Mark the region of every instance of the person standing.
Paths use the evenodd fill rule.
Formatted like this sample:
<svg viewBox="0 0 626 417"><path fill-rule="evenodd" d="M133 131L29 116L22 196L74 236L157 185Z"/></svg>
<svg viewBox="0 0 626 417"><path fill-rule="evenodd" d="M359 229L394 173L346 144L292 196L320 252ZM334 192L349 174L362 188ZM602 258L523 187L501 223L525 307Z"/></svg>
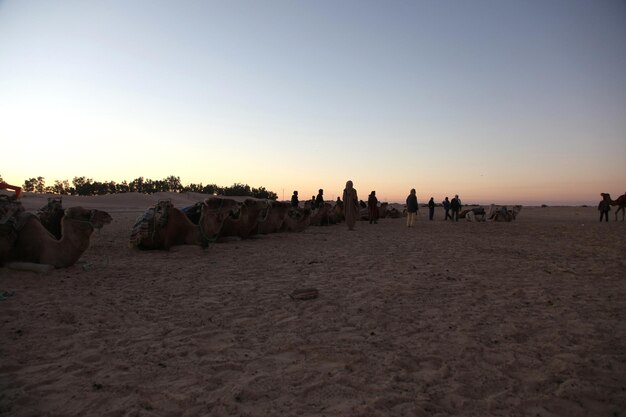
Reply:
<svg viewBox="0 0 626 417"><path fill-rule="evenodd" d="M315 199L315 208L319 208L323 206L324 204L323 189L319 189L318 194Z"/></svg>
<svg viewBox="0 0 626 417"><path fill-rule="evenodd" d="M406 200L407 212L407 227L414 227L417 214L419 208L418 203L416 195L416 189L411 189L410 193Z"/></svg>
<svg viewBox="0 0 626 417"><path fill-rule="evenodd" d="M461 205L460 200L456 194L455 197L451 200L450 204L451 212L452 210L451 220L454 221L458 221L460 209L461 209Z"/></svg>
<svg viewBox="0 0 626 417"><path fill-rule="evenodd" d="M601 193L602 198L603 198L600 202L598 206L598 210L600 211L600 221L601 223L604 216L606 222L608 222L608 217L610 209L610 204L611 200L610 199L609 194L603 193Z"/></svg>
<svg viewBox="0 0 626 417"><path fill-rule="evenodd" d="M442 203L442 205L444 209L445 214L444 221L448 221L447 220L449 217L452 221L452 218L449 213L451 204L450 205L449 197L448 199L447 195Z"/></svg>
<svg viewBox="0 0 626 417"><path fill-rule="evenodd" d="M429 215L429 220L432 221L434 216L434 212L435 206L434 199L435 198L431 197L428 203Z"/></svg>
<svg viewBox="0 0 626 417"><path fill-rule="evenodd" d="M359 202L356 189L353 188L353 183L350 179L346 184L346 187L343 191L344 214L347 226L349 230L354 230L355 225L359 210Z"/></svg>
<svg viewBox="0 0 626 417"><path fill-rule="evenodd" d="M294 191L292 196L291 199L291 206L295 208L299 207L298 191Z"/></svg>
<svg viewBox="0 0 626 417"><path fill-rule="evenodd" d="M378 216L379 218L378 209L378 201L375 195L375 191L372 191L368 198L368 203L367 201L369 218L369 223L372 224L372 223L377 224Z"/></svg>

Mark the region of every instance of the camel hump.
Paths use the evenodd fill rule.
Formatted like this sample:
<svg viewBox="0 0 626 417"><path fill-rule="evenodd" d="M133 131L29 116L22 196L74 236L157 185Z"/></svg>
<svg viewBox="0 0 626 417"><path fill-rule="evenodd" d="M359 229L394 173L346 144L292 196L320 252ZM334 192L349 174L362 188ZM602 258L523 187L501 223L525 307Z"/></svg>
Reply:
<svg viewBox="0 0 626 417"><path fill-rule="evenodd" d="M48 198L48 201L46 205L37 210L37 215L42 225L58 239L60 239L62 230L61 225L61 220L64 215L64 210L62 204L62 198Z"/></svg>
<svg viewBox="0 0 626 417"><path fill-rule="evenodd" d="M131 231L130 240L131 247L139 247L143 241L151 240L153 236L167 224L169 211L174 205L168 200L160 200L155 206L148 209L141 215L137 219Z"/></svg>

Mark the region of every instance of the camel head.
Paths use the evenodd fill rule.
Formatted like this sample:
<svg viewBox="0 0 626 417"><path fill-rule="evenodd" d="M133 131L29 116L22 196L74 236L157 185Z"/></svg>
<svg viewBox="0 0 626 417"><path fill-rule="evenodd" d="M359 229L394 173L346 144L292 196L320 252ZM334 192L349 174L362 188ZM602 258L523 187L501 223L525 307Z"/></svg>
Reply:
<svg viewBox="0 0 626 417"><path fill-rule="evenodd" d="M235 212L238 213L239 209L238 203L235 200L216 197L206 199L202 202L200 220L199 222L201 226L203 233L210 237L212 237L219 232L225 219L230 216Z"/></svg>
<svg viewBox="0 0 626 417"><path fill-rule="evenodd" d="M64 217L71 220L75 220L85 222L91 225L95 229L101 229L105 225L111 223L112 218L107 212L95 209L86 209L82 207L72 207L65 210L65 215Z"/></svg>

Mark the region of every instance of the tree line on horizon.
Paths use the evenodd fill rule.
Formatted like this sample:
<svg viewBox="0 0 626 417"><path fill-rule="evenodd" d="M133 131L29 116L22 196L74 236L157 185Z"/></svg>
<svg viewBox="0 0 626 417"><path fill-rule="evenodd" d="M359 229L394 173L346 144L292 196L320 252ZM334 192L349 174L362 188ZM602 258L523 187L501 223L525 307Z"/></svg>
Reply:
<svg viewBox="0 0 626 417"><path fill-rule="evenodd" d="M264 187L254 188L246 184L237 183L227 187L211 184L203 185L202 183L196 184L183 185L179 176L169 176L161 180L153 180L139 177L129 182L125 181L118 183L114 181L95 181L84 176L74 177L71 184L68 180L55 180L53 185L47 187L44 177L39 176L25 180L22 186L23 192L48 193L63 195L72 195L87 196L113 194L133 192L148 194L160 192L174 192L178 193L191 192L206 194L228 196L247 196L262 199L276 200L278 196L275 192L268 190ZM0 182L4 181L0 175Z"/></svg>

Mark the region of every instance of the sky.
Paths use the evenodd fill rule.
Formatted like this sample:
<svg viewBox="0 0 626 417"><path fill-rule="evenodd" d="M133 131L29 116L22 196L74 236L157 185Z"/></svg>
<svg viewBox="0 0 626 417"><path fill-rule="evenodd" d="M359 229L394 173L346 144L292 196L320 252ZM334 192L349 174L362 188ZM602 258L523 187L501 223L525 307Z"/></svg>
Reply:
<svg viewBox="0 0 626 417"><path fill-rule="evenodd" d="M303 200L323 189L327 199L336 199L350 179L363 200L373 189L381 201L402 202L414 187L420 202L459 195L464 203L596 205L603 191L616 196L626 192L626 0L463 0L175 1L0 0L0 176L7 182L20 186L29 178L44 176L47 185L82 176L98 181L130 181L141 176L155 180L177 175L183 184L197 183L227 186L238 183L267 188L287 200L296 189Z"/></svg>

